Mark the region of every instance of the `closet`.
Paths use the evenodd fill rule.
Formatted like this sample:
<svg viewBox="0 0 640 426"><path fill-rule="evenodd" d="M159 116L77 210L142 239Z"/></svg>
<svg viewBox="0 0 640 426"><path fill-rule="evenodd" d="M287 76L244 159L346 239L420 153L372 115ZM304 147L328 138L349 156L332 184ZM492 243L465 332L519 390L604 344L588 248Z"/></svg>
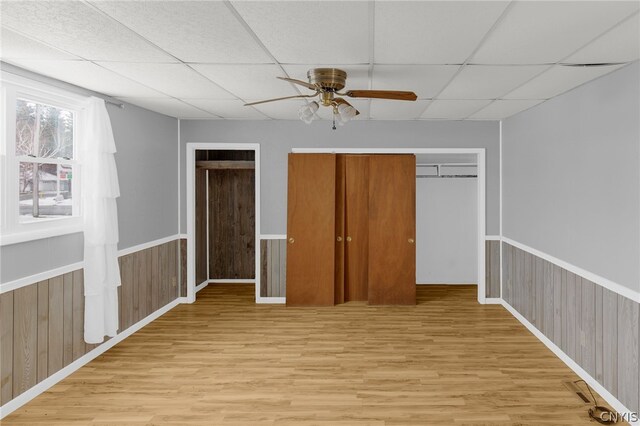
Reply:
<svg viewBox="0 0 640 426"><path fill-rule="evenodd" d="M323 306L353 301L366 301L372 305L403 304L415 304L415 177L416 163L414 155L296 154L289 154L288 182L287 253L287 304L293 306Z"/></svg>

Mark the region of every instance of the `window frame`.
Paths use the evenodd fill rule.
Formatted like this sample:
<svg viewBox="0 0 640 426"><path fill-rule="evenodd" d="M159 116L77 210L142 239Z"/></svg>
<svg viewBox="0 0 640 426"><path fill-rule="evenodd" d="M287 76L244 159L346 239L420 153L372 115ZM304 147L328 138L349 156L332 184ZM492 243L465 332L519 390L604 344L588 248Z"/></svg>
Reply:
<svg viewBox="0 0 640 426"><path fill-rule="evenodd" d="M82 128L84 121L87 98L50 85L3 72L0 79L2 111L0 115L0 127L6 130L0 133L0 165L2 169L2 182L0 186L0 246L74 233L83 231L82 202L81 197L82 177ZM73 158L69 160L16 155L16 102L19 98L68 110L74 113ZM42 164L54 164L59 163L72 165L73 170L72 201L72 216L37 219L21 222L19 212L19 169L21 161Z"/></svg>

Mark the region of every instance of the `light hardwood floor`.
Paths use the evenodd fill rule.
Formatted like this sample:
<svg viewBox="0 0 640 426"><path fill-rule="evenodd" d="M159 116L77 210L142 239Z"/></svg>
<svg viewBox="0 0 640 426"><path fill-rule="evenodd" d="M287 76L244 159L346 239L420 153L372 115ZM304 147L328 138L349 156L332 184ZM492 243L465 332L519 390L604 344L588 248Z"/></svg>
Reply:
<svg viewBox="0 0 640 426"><path fill-rule="evenodd" d="M585 405L561 383L579 378L502 307L477 305L474 286L420 286L417 307L371 307L359 302L324 308L297 308L253 304L253 285L213 285L201 291L195 304L178 306L2 421L2 425L23 424L71 425L79 424L324 425L523 425L527 424L578 425L590 424Z"/></svg>

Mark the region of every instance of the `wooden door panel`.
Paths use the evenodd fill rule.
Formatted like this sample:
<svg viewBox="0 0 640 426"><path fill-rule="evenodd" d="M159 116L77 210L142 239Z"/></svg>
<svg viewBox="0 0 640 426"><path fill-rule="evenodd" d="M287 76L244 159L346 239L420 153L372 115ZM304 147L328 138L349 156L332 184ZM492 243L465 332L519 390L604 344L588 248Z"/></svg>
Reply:
<svg viewBox="0 0 640 426"><path fill-rule="evenodd" d="M414 155L371 155L369 165L369 238L368 299L370 304L378 305L385 304L415 304L416 296L415 251L415 202L416 164Z"/></svg>
<svg viewBox="0 0 640 426"><path fill-rule="evenodd" d="M346 155L346 227L345 260L345 301L368 301L368 284L369 228L368 212L369 192L369 155Z"/></svg>
<svg viewBox="0 0 640 426"><path fill-rule="evenodd" d="M336 155L336 185L335 194L336 198L335 221L335 276L334 280L335 294L334 300L336 304L345 303L345 239L346 233L345 226L346 176L346 163L344 155Z"/></svg>
<svg viewBox="0 0 640 426"><path fill-rule="evenodd" d="M287 305L333 305L335 293L334 281L335 267L335 249L336 167L336 156L332 154L289 154L288 179L287 252L286 291Z"/></svg>

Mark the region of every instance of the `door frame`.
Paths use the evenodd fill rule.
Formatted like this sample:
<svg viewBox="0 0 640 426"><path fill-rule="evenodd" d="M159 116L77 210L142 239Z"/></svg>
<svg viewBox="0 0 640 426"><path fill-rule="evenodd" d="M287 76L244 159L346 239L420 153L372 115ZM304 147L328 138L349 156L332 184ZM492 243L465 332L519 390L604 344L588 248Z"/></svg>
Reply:
<svg viewBox="0 0 640 426"><path fill-rule="evenodd" d="M255 260L255 281L242 281L255 283L255 297L256 303L265 303L260 296L260 266L261 262L260 241L260 143L230 143L198 142L186 144L186 189L187 207L186 211L187 217L187 290L186 303L195 303L196 292L209 284L209 276L205 282L196 284L195 279L195 163L195 150L237 150L254 151L255 168L254 172L255 198L255 240L254 244Z"/></svg>
<svg viewBox="0 0 640 426"><path fill-rule="evenodd" d="M480 304L487 304L486 295L485 256L486 226L486 152L485 148L292 148L292 153L324 153L347 154L475 154L477 161L477 249L478 256L477 265L478 280L477 299Z"/></svg>

